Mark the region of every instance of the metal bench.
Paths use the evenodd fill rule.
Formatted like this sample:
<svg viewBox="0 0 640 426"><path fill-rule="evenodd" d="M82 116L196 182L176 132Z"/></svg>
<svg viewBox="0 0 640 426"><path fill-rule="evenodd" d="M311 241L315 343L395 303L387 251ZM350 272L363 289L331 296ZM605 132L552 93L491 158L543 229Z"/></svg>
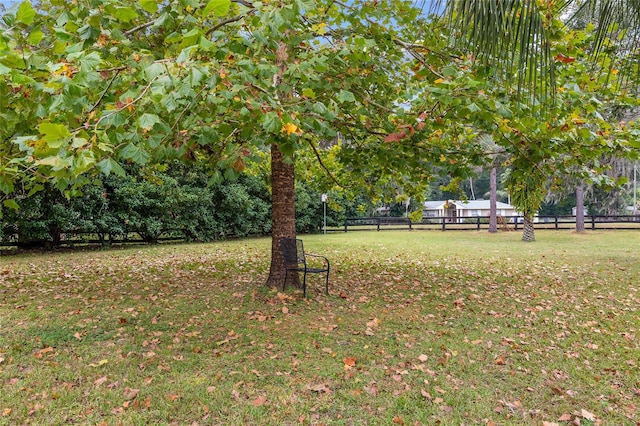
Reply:
<svg viewBox="0 0 640 426"><path fill-rule="evenodd" d="M302 240L291 238L285 238L280 241L280 246L284 261L286 272L283 287L283 292L285 288L289 272L303 273L303 296L306 297L306 278L308 273L325 273L325 291L328 296L328 285L330 269L330 262L326 257L314 254L305 253ZM309 266L307 262L307 257L322 259L323 267ZM321 262L312 262L316 264Z"/></svg>

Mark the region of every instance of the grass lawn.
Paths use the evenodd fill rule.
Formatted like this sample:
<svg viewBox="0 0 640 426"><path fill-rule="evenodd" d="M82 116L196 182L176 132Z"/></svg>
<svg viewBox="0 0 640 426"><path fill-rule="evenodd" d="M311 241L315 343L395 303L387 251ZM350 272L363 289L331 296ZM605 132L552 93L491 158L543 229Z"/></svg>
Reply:
<svg viewBox="0 0 640 426"><path fill-rule="evenodd" d="M271 240L257 239L197 245L165 245L88 252L7 256L0 258L0 424L183 425L302 425L306 424L397 425L514 425L571 424L636 425L640 420L640 235L635 231L594 232L580 235L570 232L538 231L536 243L520 243L520 233L393 231L303 236L307 251L326 255L333 261L329 296L322 295L323 279L312 275L306 301L299 291L278 292L264 287Z"/></svg>

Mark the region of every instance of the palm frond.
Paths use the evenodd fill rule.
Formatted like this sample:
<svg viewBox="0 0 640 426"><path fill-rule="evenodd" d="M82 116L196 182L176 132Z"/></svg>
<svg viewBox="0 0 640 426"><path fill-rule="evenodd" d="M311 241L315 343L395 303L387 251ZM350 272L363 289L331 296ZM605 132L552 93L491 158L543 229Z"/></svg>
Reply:
<svg viewBox="0 0 640 426"><path fill-rule="evenodd" d="M522 93L524 88L529 93L543 98L554 94L554 62L549 48L547 30L547 21L538 0L436 0L430 4L432 13L445 8L444 17L450 22L457 47L473 54L478 62L490 67L497 78L507 82L517 82L518 92Z"/></svg>
<svg viewBox="0 0 640 426"><path fill-rule="evenodd" d="M525 89L527 94L540 98L552 97L555 89L554 59L550 51L548 25L552 19L559 18L570 25L578 22L594 24L596 30L592 55L594 63L607 64L611 69L615 66L620 68L620 81L640 82L640 0L558 0L554 3L540 0L432 0L429 12L446 18L457 37L455 42L458 47L472 53L479 62L492 68L497 77L508 82L517 81L519 94ZM428 3L422 0L423 7Z"/></svg>
<svg viewBox="0 0 640 426"><path fill-rule="evenodd" d="M592 22L596 27L595 41L592 52L594 63L608 62L610 67L621 66L620 82L626 85L632 82L636 83L640 82L640 0L573 0L566 6L570 13L568 24L574 26L582 26Z"/></svg>

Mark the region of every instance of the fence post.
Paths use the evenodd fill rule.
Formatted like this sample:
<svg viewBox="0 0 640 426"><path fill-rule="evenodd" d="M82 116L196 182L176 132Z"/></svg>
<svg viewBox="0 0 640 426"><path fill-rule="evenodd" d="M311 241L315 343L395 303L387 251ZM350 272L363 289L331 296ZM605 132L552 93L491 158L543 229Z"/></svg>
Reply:
<svg viewBox="0 0 640 426"><path fill-rule="evenodd" d="M595 230L595 215L592 215L591 217L592 230Z"/></svg>
<svg viewBox="0 0 640 426"><path fill-rule="evenodd" d="M345 218L344 227L344 232L347 233L348 225L348 220L349 219Z"/></svg>
<svg viewBox="0 0 640 426"><path fill-rule="evenodd" d="M480 228L480 216L478 216L477 219L477 229L479 232Z"/></svg>
<svg viewBox="0 0 640 426"><path fill-rule="evenodd" d="M377 231L380 231L380 227L381 219L379 216L377 219Z"/></svg>
<svg viewBox="0 0 640 426"><path fill-rule="evenodd" d="M514 216L514 220L515 226L514 228L517 232L518 228L518 216Z"/></svg>
<svg viewBox="0 0 640 426"><path fill-rule="evenodd" d="M560 229L558 227L558 216L556 213L555 218L555 230L556 230Z"/></svg>
<svg viewBox="0 0 640 426"><path fill-rule="evenodd" d="M445 231L446 227L445 221L446 219L443 215L442 220L442 231Z"/></svg>
<svg viewBox="0 0 640 426"><path fill-rule="evenodd" d="M410 218L407 218L409 226L409 229L411 232L412 228L412 223Z"/></svg>

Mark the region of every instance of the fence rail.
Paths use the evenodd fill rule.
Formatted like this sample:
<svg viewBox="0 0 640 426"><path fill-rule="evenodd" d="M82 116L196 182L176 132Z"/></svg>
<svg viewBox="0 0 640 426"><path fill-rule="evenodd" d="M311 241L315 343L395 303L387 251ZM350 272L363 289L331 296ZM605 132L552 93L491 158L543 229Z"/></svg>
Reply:
<svg viewBox="0 0 640 426"><path fill-rule="evenodd" d="M456 218L448 217L434 217L424 218L419 222L413 222L407 217L381 217L347 218L342 228L334 227L327 231L340 232L375 230L379 231L388 230L439 230L443 231L450 230L489 230L489 216L477 216L475 217L460 217ZM624 215L606 216L602 215L585 216L585 228L593 230L605 230L612 229L627 230L640 229L640 216ZM535 229L567 230L575 229L576 223L576 216L536 216L534 223ZM522 229L524 220L522 216L500 216L498 226L502 230L517 230Z"/></svg>

